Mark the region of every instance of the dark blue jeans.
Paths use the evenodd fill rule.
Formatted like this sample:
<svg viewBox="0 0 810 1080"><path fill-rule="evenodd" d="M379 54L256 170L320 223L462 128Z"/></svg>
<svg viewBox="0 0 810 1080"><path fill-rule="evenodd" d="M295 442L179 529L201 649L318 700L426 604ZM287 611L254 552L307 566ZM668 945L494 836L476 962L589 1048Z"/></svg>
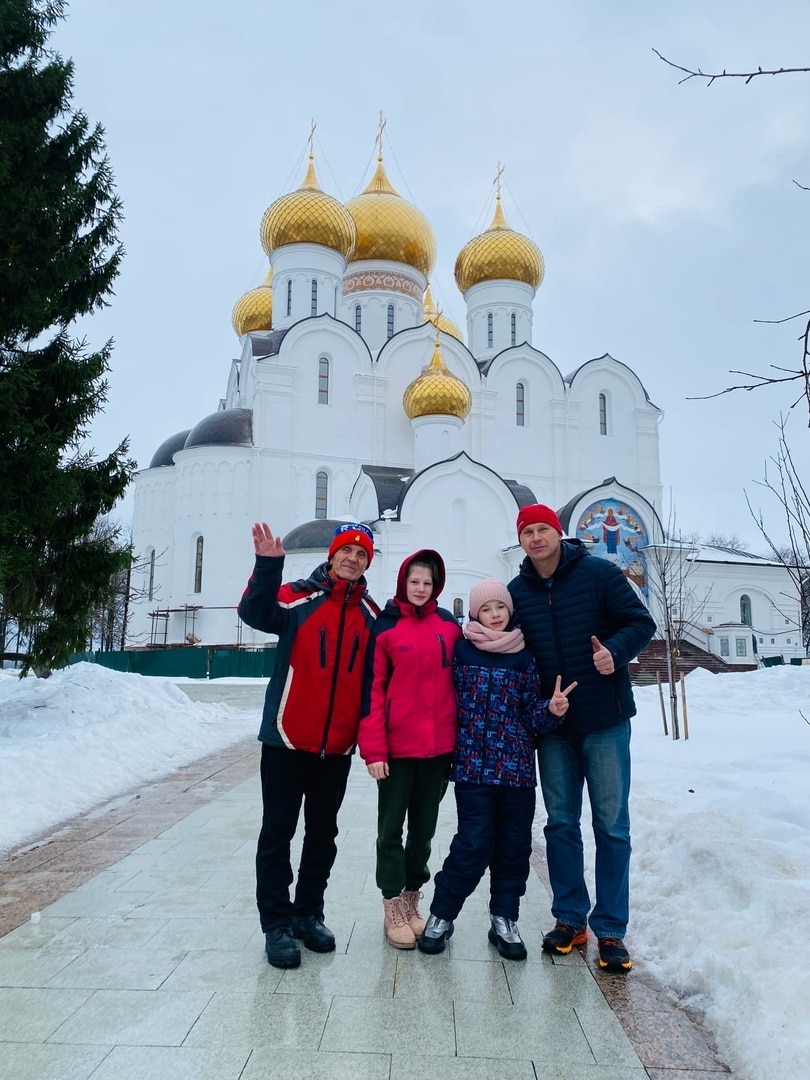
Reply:
<svg viewBox="0 0 810 1080"><path fill-rule="evenodd" d="M548 868L553 897L552 914L557 921L579 929L589 924L596 937L624 937L629 915L629 870L631 850L628 802L630 785L630 721L577 738L553 732L543 735L538 752L540 781L548 818L545 828ZM596 903L593 910L584 877L584 853L580 821L585 783L588 790L596 849L595 860Z"/></svg>
<svg viewBox="0 0 810 1080"><path fill-rule="evenodd" d="M351 762L350 755L328 755L323 758L315 753L271 747L263 743L261 763L263 815L256 857L256 896L262 930L266 932L275 926L290 926L292 916L323 915L325 889L336 856L337 814L344 798ZM302 802L304 810L304 837L293 903L289 897L293 874L290 860L290 846L297 829Z"/></svg>
<svg viewBox="0 0 810 1080"><path fill-rule="evenodd" d="M490 871L490 913L517 921L519 913L520 898L525 894L529 871L536 796L534 787L512 787L456 782L455 789L458 817L458 827L441 871L436 874L431 914L449 921L457 917L465 901L474 891L488 867Z"/></svg>

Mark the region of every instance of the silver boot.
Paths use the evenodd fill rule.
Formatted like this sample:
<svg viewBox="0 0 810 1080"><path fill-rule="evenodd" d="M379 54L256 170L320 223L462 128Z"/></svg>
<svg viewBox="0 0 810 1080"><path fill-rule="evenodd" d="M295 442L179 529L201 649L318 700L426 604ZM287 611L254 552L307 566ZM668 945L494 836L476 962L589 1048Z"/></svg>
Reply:
<svg viewBox="0 0 810 1080"><path fill-rule="evenodd" d="M491 925L488 935L488 940L494 945L501 956L506 959L515 960L524 960L527 956L527 951L518 929L517 922L502 916L491 915Z"/></svg>
<svg viewBox="0 0 810 1080"><path fill-rule="evenodd" d="M443 919L431 914L427 920L424 931L417 941L417 945L420 951L431 954L443 953L447 942L454 932L454 925L452 921Z"/></svg>

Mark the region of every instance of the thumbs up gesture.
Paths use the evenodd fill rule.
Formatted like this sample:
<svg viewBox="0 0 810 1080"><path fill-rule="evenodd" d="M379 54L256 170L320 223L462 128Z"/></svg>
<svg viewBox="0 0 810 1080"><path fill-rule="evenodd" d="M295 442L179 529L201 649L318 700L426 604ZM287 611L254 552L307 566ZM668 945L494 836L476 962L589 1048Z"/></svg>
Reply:
<svg viewBox="0 0 810 1080"><path fill-rule="evenodd" d="M595 668L600 674L607 675L613 673L615 669L614 659L612 653L600 642L596 636L591 636L591 641L593 649L593 659Z"/></svg>

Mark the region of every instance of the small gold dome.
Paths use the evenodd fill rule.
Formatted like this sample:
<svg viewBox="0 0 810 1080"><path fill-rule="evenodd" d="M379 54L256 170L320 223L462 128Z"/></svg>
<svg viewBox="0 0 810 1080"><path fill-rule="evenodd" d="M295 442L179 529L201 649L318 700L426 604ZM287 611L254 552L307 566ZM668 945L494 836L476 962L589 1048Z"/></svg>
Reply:
<svg viewBox="0 0 810 1080"><path fill-rule="evenodd" d="M464 420L470 412L472 402L471 392L464 382L448 370L443 359L439 342L437 337L431 362L407 387L403 396L403 404L404 410L409 419L431 415L452 415Z"/></svg>
<svg viewBox="0 0 810 1080"><path fill-rule="evenodd" d="M381 259L404 263L418 269L427 277L431 272L436 260L436 243L432 229L424 214L395 191L386 175L380 154L375 173L366 189L358 196L347 203L346 208L353 219L357 230L357 241L352 261Z"/></svg>
<svg viewBox="0 0 810 1080"><path fill-rule="evenodd" d="M500 194L498 192L493 220L488 230L470 240L460 252L455 262L455 277L459 290L464 293L473 286L484 281L503 279L524 282L536 290L544 278L544 262L541 252L534 242L509 227L503 213Z"/></svg>
<svg viewBox="0 0 810 1080"><path fill-rule="evenodd" d="M341 202L322 191L318 184L315 172L313 156L310 152L306 176L300 188L277 199L264 213L260 227L261 242L265 252L269 255L278 248L288 244L303 243L317 244L339 252L348 260L351 256L355 246L356 232L353 219Z"/></svg>
<svg viewBox="0 0 810 1080"><path fill-rule="evenodd" d="M271 284L273 271L271 267L262 285L247 292L238 299L232 311L232 325L235 332L240 338L245 334L252 331L270 330L272 326L272 289Z"/></svg>
<svg viewBox="0 0 810 1080"><path fill-rule="evenodd" d="M430 285L428 284L423 300L423 305L425 320L431 322L439 330L463 342L463 337L461 331L454 322L439 311L432 296Z"/></svg>

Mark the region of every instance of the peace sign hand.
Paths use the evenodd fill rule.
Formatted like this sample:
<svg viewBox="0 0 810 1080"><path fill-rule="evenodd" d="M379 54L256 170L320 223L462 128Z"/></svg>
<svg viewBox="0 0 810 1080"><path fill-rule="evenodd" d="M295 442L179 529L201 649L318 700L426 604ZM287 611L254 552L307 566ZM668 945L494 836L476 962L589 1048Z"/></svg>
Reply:
<svg viewBox="0 0 810 1080"><path fill-rule="evenodd" d="M575 681L570 684L563 690L561 688L561 675L556 677L554 692L549 702L549 711L559 717L564 716L569 706L568 696L579 684Z"/></svg>

